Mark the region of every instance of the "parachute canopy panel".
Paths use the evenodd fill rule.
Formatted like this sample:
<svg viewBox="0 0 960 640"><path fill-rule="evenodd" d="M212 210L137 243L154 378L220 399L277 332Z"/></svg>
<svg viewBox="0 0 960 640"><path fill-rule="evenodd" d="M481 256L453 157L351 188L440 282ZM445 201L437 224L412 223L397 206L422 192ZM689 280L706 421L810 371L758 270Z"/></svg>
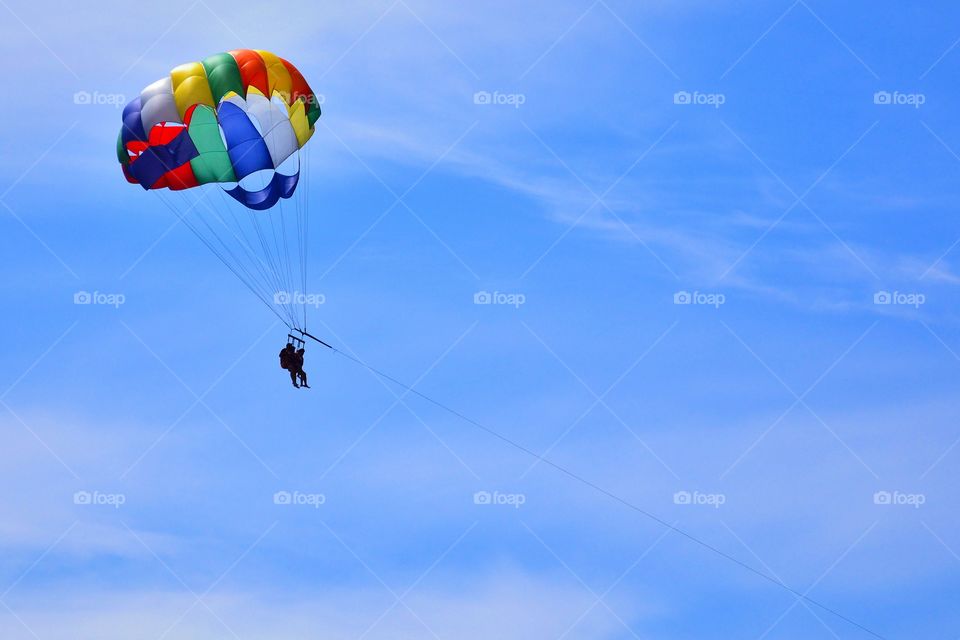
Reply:
<svg viewBox="0 0 960 640"><path fill-rule="evenodd" d="M315 306L316 296L307 295L309 204L309 146L320 113L319 100L299 70L285 59L265 50L238 49L174 67L166 76L146 86L122 111L122 125L117 141L117 159L128 182L139 185L170 209L250 291L293 331L306 335L308 306ZM207 186L200 194L189 190Z"/></svg>
<svg viewBox="0 0 960 640"><path fill-rule="evenodd" d="M295 176L281 176L270 180L265 188L249 191L237 183L250 174L263 170L276 170L285 160L298 152L310 140L320 113L319 100L297 68L289 62L268 51L243 49L212 55L199 62L186 63L175 67L168 76L149 85L125 106L122 115L123 124L118 140L117 154L127 180L146 189L185 189L212 183L227 183L225 190L248 208L260 210L272 206L281 198L289 198L298 181Z"/></svg>

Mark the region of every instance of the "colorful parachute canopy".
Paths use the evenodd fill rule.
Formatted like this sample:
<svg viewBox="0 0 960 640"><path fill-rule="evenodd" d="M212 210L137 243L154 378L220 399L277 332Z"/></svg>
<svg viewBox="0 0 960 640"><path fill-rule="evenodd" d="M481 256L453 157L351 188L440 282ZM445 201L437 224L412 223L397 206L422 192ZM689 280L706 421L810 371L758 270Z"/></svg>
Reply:
<svg viewBox="0 0 960 640"><path fill-rule="evenodd" d="M169 75L148 86L124 108L117 152L127 180L144 188L182 190L210 183L238 183L226 192L250 209L269 209L281 198L289 198L295 190L299 175L283 175L275 170L306 144L320 115L319 101L301 74L293 65L269 52L260 50L236 50L211 56L202 61L177 66ZM247 176L263 170L276 171L264 188L251 190L239 183Z"/></svg>

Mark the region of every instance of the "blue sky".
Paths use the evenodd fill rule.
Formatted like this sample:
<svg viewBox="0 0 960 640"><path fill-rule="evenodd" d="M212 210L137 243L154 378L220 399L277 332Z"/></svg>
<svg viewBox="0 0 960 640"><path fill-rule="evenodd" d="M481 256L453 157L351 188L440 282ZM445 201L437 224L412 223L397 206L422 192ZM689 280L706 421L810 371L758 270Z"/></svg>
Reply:
<svg viewBox="0 0 960 640"><path fill-rule="evenodd" d="M884 636L956 639L960 633L956 379L960 364L958 176L960 171L958 8L949 3L783 1L487 3L472 7L408 0L357 3L241 2L101 3L91 8L1 0L0 49L8 62L0 161L2 328L0 555L0 636L15 639L560 638L867 638L867 633L798 599L330 352L307 351L313 390L293 391L275 359L286 329L157 201L123 180L113 152L121 101L178 65L232 48L267 48L293 61L324 99L324 113L311 144L310 292L325 296L309 327L328 341ZM73 304L80 291L123 295L121 306ZM473 304L483 291L523 296L520 306ZM274 493L287 491L323 504L275 505ZM115 504L76 504L77 491ZM477 104L483 91L515 104ZM478 491L510 504L476 504ZM77 92L100 97L77 105Z"/></svg>

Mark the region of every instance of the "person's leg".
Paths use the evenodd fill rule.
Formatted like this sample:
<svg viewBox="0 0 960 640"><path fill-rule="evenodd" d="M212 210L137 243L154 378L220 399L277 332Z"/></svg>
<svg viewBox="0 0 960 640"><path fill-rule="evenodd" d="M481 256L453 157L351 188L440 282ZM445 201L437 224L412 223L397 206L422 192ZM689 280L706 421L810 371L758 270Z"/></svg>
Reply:
<svg viewBox="0 0 960 640"><path fill-rule="evenodd" d="M290 372L290 376L293 386L297 387L299 386L297 380L297 373L296 371L291 369Z"/></svg>

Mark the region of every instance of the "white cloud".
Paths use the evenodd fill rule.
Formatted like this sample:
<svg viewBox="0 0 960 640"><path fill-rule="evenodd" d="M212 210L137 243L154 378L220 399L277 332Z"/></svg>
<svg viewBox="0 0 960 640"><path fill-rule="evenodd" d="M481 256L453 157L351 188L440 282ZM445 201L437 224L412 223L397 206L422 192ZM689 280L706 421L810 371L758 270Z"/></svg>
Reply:
<svg viewBox="0 0 960 640"><path fill-rule="evenodd" d="M185 640L206 640L211 637L232 637L235 633L251 640L287 640L295 636L334 640L358 637L367 630L367 638L430 637L519 640L560 637L593 603L594 597L572 579L565 580L507 570L458 575L456 582L443 586L422 586L413 590L401 603L388 612L395 599L386 588L376 584L368 588L329 585L321 590L278 591L254 585L219 588L203 599L208 608L200 604L185 614L196 601L188 592L139 589L116 591L55 589L51 591L16 593L7 600L29 631L7 611L0 611L0 628L10 640L33 638L32 632L47 640L67 640L90 637L106 640L154 639L169 629L169 636ZM625 632L621 623L601 605L577 624L572 637L617 638ZM649 604L608 596L619 617L634 626L652 612ZM397 594L406 588L397 584Z"/></svg>

